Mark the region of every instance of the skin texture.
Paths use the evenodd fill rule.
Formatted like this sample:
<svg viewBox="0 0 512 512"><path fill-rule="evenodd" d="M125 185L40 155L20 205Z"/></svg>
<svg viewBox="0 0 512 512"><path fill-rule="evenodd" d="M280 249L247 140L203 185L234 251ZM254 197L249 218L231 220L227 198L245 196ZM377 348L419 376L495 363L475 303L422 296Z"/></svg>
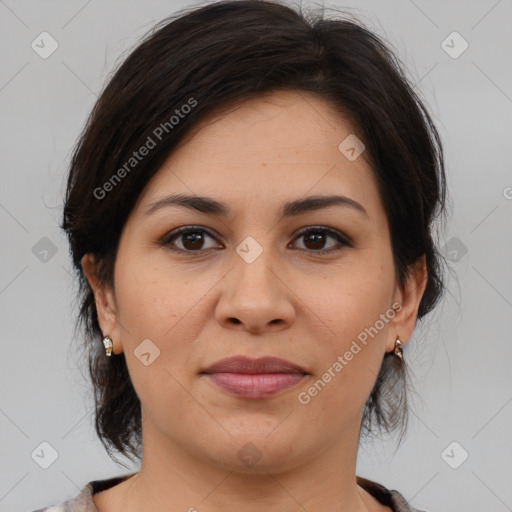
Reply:
<svg viewBox="0 0 512 512"><path fill-rule="evenodd" d="M373 387L385 352L392 352L397 334L405 345L412 334L426 278L425 261L420 259L404 290L397 288L388 225L373 174L363 155L351 162L337 147L354 130L322 99L307 93L279 91L248 101L220 116L215 115L191 131L142 192L122 232L116 263L114 290L97 283L93 258L86 254L81 263L94 290L101 330L114 340L114 354L125 353L130 375L142 405L143 457L140 473L121 484L94 496L99 512L147 510L253 511L334 510L345 512L389 510L355 484L355 467L363 406ZM212 363L232 355L277 356L300 365L311 374L299 385L270 398L254 400L236 397L218 388L200 372ZM299 403L298 394L309 389L350 347L359 334L391 310L393 316L308 404ZM151 203L173 192L207 196L226 204L232 212L224 218L176 206L144 214ZM355 209L337 205L289 218L280 218L281 203L309 196L343 194L364 206L367 217ZM353 247L345 246L328 234L321 244L297 232L312 225L338 230L352 241ZM203 245L181 236L166 245L161 242L172 230L184 226L202 226L215 236L204 233ZM235 250L249 235L262 247L262 253L249 264ZM161 354L146 367L134 352L146 338L159 348ZM250 468L237 455L249 441L262 457ZM321 249L331 251L323 256L314 253ZM196 253L173 252L170 247L187 251Z"/></svg>

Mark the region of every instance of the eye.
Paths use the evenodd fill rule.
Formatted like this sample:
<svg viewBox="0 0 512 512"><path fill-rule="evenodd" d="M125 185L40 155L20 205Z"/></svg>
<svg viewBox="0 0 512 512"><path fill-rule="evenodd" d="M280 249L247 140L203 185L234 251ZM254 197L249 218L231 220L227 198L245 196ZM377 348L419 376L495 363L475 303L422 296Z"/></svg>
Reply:
<svg viewBox="0 0 512 512"><path fill-rule="evenodd" d="M338 232L331 229L320 227L310 227L300 233L296 239L304 238L304 244L306 249L311 249L312 254L327 254L341 249L341 247L336 248L336 244L334 245L334 249L324 250L327 239L333 239L343 246L353 247L353 245L349 239Z"/></svg>
<svg viewBox="0 0 512 512"><path fill-rule="evenodd" d="M214 239L213 235L203 228L189 226L180 228L172 232L163 240L162 244L175 251L192 253L196 252L200 252L204 245L206 238ZM175 239L181 242L182 247L173 247Z"/></svg>

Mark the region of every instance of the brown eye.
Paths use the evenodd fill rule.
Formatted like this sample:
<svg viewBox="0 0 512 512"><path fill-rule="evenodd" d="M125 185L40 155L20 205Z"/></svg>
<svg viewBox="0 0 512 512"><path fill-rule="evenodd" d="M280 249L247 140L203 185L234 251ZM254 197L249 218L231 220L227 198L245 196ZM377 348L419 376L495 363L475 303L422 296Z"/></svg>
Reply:
<svg viewBox="0 0 512 512"><path fill-rule="evenodd" d="M186 249L193 250L197 250L201 248L204 243L204 237L202 233L198 232L189 232L181 235L183 243L183 245Z"/></svg>
<svg viewBox="0 0 512 512"><path fill-rule="evenodd" d="M170 249L185 252L202 252L202 250L208 238L214 239L212 235L202 228L187 227L185 228L181 228L167 237L163 243L164 245L169 246ZM175 241L177 241L182 244L176 247ZM205 248L211 248L210 246Z"/></svg>
<svg viewBox="0 0 512 512"><path fill-rule="evenodd" d="M324 228L309 228L298 235L297 239L303 238L304 242L303 243L306 249L315 254L323 254L332 252L340 249L340 247L336 248L336 244L332 245L328 250L324 250L326 244L329 238L337 241L339 245L351 247L353 246L350 241L339 233L330 229Z"/></svg>
<svg viewBox="0 0 512 512"><path fill-rule="evenodd" d="M326 241L326 237L325 233L312 231L304 235L304 242L305 246L309 249L318 250L324 248Z"/></svg>

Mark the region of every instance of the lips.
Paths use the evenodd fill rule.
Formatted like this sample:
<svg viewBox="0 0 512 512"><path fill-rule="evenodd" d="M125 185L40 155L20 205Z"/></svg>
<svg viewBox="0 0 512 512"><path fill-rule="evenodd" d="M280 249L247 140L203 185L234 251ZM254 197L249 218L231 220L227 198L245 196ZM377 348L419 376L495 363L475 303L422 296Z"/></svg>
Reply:
<svg viewBox="0 0 512 512"><path fill-rule="evenodd" d="M299 373L304 374L308 373L298 365L282 359L273 357L263 357L256 359L252 359L242 356L236 356L218 361L201 372L210 374L217 373L226 373L257 374L286 373Z"/></svg>
<svg viewBox="0 0 512 512"><path fill-rule="evenodd" d="M201 372L215 385L230 394L245 398L260 398L271 397L296 385L304 379L308 374L307 370L296 364L276 357L264 357L256 359L252 359L242 356L237 356L218 361Z"/></svg>

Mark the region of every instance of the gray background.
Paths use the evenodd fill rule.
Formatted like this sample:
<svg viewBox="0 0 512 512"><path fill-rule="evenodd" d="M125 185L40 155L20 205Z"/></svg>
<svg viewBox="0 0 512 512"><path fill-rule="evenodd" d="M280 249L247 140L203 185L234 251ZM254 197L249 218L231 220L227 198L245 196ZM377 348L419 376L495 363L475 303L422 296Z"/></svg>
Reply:
<svg viewBox="0 0 512 512"><path fill-rule="evenodd" d="M512 96L512 0L451 1L400 0L327 3L350 10L392 45L407 67L407 74L429 106L444 142L453 214L438 242L450 257L453 276L448 276L449 292L433 316L416 330L404 353L414 375L411 420L407 438L397 452L392 437L365 443L360 448L357 473L398 490L417 507L431 512L512 511L512 443L510 439L512 416L511 338L512 324L512 176L511 172ZM73 145L113 65L155 22L193 3L181 1L7 1L0 2L1 39L0 102L2 115L0 212L2 259L0 274L1 347L0 374L0 511L23 512L56 503L75 495L86 482L129 472L109 459L93 431L89 386L70 347L73 333L75 287L70 271L67 242L59 230L64 178ZM43 30L49 32L60 46L45 60L30 47ZM46 461L36 457L43 442L49 443L59 456L46 470L39 466ZM456 30L470 46L455 59L463 41L447 37ZM52 451L43 444L46 458ZM462 464L464 449L470 455Z"/></svg>

